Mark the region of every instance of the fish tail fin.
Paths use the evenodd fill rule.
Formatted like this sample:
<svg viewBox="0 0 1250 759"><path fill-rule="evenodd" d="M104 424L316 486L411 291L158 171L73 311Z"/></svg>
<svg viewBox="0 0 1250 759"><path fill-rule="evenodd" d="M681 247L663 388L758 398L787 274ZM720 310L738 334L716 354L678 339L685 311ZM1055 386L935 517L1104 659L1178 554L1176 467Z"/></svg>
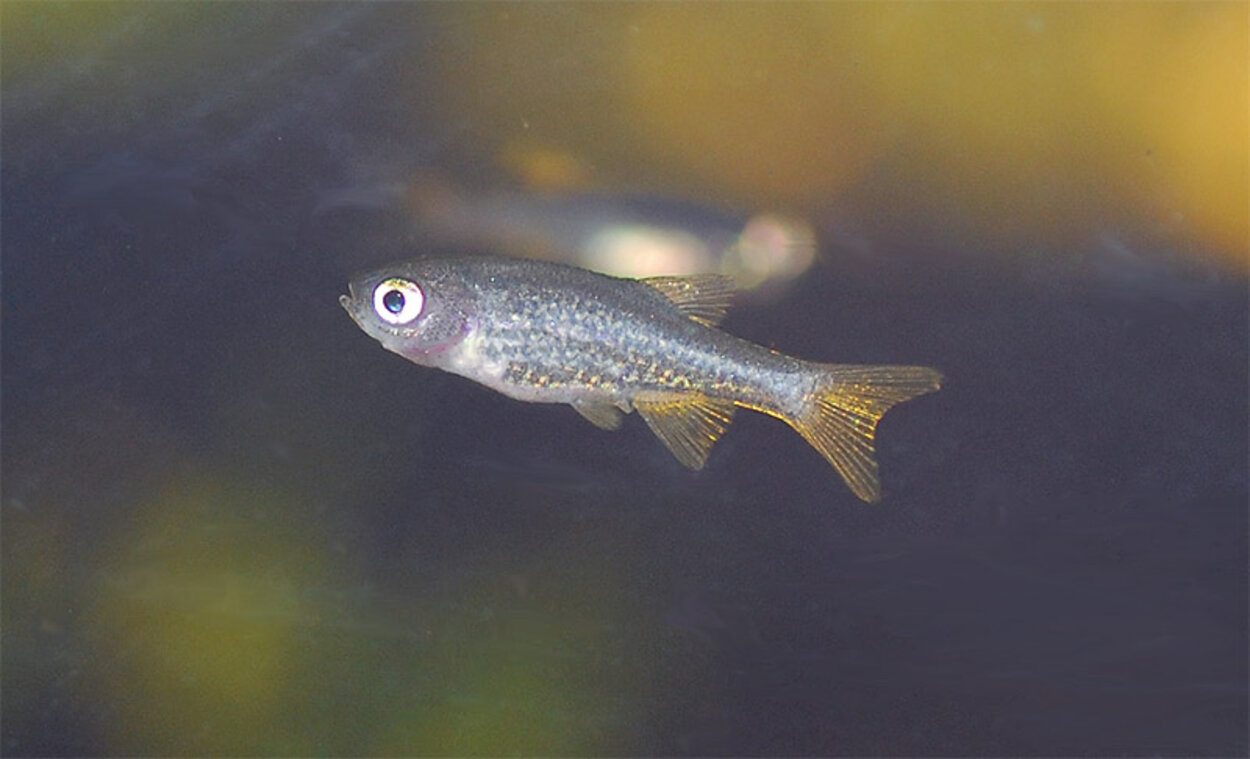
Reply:
<svg viewBox="0 0 1250 759"><path fill-rule="evenodd" d="M939 389L942 378L941 373L931 368L914 366L865 366L820 364L821 377L799 417L786 420L833 465L855 494L864 501L875 502L881 498L878 464L874 457L874 441L877 424L883 415L894 405Z"/></svg>

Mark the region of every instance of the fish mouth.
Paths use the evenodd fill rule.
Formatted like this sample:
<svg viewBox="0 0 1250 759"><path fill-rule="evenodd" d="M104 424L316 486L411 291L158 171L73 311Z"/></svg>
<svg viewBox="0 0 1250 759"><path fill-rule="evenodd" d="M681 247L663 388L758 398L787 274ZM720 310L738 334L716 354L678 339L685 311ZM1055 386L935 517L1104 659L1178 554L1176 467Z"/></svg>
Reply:
<svg viewBox="0 0 1250 759"><path fill-rule="evenodd" d="M349 303L353 303L357 300L357 296L354 283L348 282L348 294L340 296L339 301L346 309Z"/></svg>
<svg viewBox="0 0 1250 759"><path fill-rule="evenodd" d="M339 300L340 304L352 319L353 321L362 326L359 313L358 302L356 297L355 288L349 284L349 293L344 295L340 295Z"/></svg>

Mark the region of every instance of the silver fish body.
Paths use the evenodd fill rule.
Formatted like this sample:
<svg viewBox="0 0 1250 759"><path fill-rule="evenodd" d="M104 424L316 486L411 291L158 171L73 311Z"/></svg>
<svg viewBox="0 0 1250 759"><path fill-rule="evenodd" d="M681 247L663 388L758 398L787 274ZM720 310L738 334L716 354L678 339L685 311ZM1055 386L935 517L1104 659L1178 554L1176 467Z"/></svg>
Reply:
<svg viewBox="0 0 1250 759"><path fill-rule="evenodd" d="M781 418L795 428L834 465L861 499L877 500L881 494L872 445L877 421L893 404L939 388L940 373L925 367L824 365L787 356L715 329L732 299L732 281L719 275L622 279L554 263L485 257L480 258L422 259L396 264L355 278L339 301L359 326L386 348L416 363L461 375L521 401L569 404L598 427L616 429L623 414L636 410L682 463L693 469L701 468L713 443L727 428L737 407L749 408Z"/></svg>

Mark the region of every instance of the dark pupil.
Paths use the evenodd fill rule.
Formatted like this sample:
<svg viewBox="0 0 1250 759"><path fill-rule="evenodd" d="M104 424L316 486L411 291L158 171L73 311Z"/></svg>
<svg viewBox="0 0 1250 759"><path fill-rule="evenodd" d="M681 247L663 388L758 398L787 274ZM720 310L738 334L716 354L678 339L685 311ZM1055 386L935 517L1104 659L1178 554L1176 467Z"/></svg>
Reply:
<svg viewBox="0 0 1250 759"><path fill-rule="evenodd" d="M395 290L391 290L384 295L382 300L385 307L388 311L394 314L398 314L403 310L405 303L405 298L401 291Z"/></svg>

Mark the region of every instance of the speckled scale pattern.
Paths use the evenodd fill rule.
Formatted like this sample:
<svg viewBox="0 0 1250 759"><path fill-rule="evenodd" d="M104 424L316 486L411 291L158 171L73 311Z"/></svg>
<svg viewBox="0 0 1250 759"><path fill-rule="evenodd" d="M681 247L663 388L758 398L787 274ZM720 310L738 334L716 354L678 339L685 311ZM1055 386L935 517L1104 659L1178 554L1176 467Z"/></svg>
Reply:
<svg viewBox="0 0 1250 759"><path fill-rule="evenodd" d="M519 385L569 391L582 390L624 401L641 392L695 392L771 409L776 398L803 392L801 386L810 383L811 370L802 362L694 322L643 282L610 278L586 272L556 267L526 263L522 269L554 269L553 276L536 283L531 276L518 277L514 272L488 274L477 288L482 304L478 322L485 358L507 363L506 380Z"/></svg>

